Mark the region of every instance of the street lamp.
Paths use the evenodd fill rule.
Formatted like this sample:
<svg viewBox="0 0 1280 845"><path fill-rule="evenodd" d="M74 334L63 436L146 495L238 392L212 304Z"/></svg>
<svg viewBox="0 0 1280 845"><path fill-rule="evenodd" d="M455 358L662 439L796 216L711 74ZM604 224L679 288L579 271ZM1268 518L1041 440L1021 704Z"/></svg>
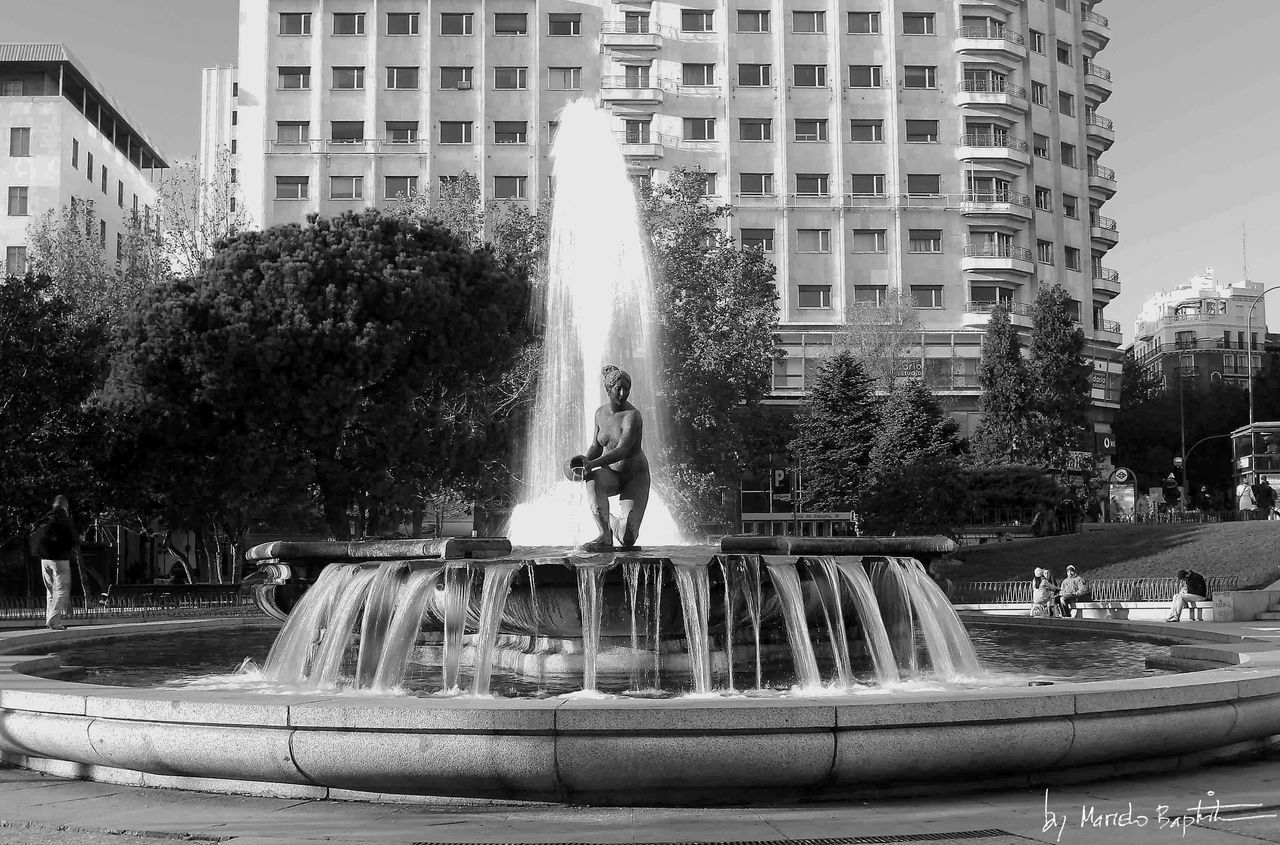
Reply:
<svg viewBox="0 0 1280 845"><path fill-rule="evenodd" d="M1253 357L1254 345L1252 329L1252 321L1254 310L1257 305L1268 292L1280 289L1280 283L1266 288L1254 298L1249 308L1247 320L1248 344L1248 388L1249 422L1250 454L1253 455L1254 396Z"/></svg>

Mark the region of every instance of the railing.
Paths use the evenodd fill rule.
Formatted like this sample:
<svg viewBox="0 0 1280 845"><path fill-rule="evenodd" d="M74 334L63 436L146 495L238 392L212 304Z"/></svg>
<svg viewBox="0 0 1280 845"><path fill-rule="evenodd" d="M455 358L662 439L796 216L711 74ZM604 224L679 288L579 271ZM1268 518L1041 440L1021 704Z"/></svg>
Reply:
<svg viewBox="0 0 1280 845"><path fill-rule="evenodd" d="M1026 100L1026 92L1024 88L1008 81L995 79L989 80L978 80L968 79L961 82L960 91L970 93L999 93Z"/></svg>
<svg viewBox="0 0 1280 845"><path fill-rule="evenodd" d="M1019 260L1029 262L1033 261L1033 255L1030 249L1013 245L993 243L970 243L964 245L963 256L967 258L1003 258Z"/></svg>
<svg viewBox="0 0 1280 845"><path fill-rule="evenodd" d="M1096 24L1104 28L1109 28L1109 19L1097 13L1090 10L1082 10L1082 20L1088 22Z"/></svg>
<svg viewBox="0 0 1280 845"><path fill-rule="evenodd" d="M1085 579L1093 601L1133 601L1170 602L1178 589L1178 578ZM964 604L1009 603L1031 603L1033 590L1031 580L1023 581L957 581L952 584L951 598L953 603ZM1236 575L1206 578L1211 593L1238 590L1240 580Z"/></svg>
<svg viewBox="0 0 1280 845"><path fill-rule="evenodd" d="M1115 181L1115 171L1111 168L1099 165L1094 165L1089 167L1088 172L1089 176L1111 181Z"/></svg>
<svg viewBox="0 0 1280 845"><path fill-rule="evenodd" d="M635 21L609 21L601 24L600 34L625 34L629 35L652 34L666 36L674 36L677 31L670 27L652 24L646 21L641 22Z"/></svg>
<svg viewBox="0 0 1280 845"><path fill-rule="evenodd" d="M623 130L614 133L619 143L629 145L650 145L673 146L678 145L680 138L651 131L642 133Z"/></svg>
<svg viewBox="0 0 1280 845"><path fill-rule="evenodd" d="M671 90L673 86L672 81L667 79L651 78L642 79L623 76L606 76L601 79L601 88L638 90L649 89Z"/></svg>
<svg viewBox="0 0 1280 845"><path fill-rule="evenodd" d="M200 585L175 586L168 585L113 587L106 599L99 595L90 596L87 606L84 597L73 596L71 618L77 620L108 620L124 617L150 616L163 617L224 616L252 616L261 614L249 593L242 593L236 585ZM0 620L43 620L46 607L45 597L0 597Z"/></svg>
<svg viewBox="0 0 1280 845"><path fill-rule="evenodd" d="M1010 191L997 191L993 192L965 192L963 202L970 204L985 205L1006 204L1018 205L1030 208L1030 199L1026 194Z"/></svg>
<svg viewBox="0 0 1280 845"><path fill-rule="evenodd" d="M1086 118L1086 125L1096 126L1109 131L1114 130L1114 124L1111 119L1096 115L1091 115Z"/></svg>
<svg viewBox="0 0 1280 845"><path fill-rule="evenodd" d="M1100 266L1092 267L1092 278L1108 282L1118 282L1120 277L1119 271L1113 269Z"/></svg>
<svg viewBox="0 0 1280 845"><path fill-rule="evenodd" d="M1178 378L1197 378L1200 372L1198 366L1180 366L1176 368Z"/></svg>
<svg viewBox="0 0 1280 845"><path fill-rule="evenodd" d="M1028 145L1024 140L1003 135L981 134L966 134L961 137L960 146L991 148L1005 148L1023 152L1028 152Z"/></svg>
<svg viewBox="0 0 1280 845"><path fill-rule="evenodd" d="M1120 334L1122 330L1121 325L1118 321L1103 319L1095 322L1095 330L1113 334Z"/></svg>
<svg viewBox="0 0 1280 845"><path fill-rule="evenodd" d="M1095 215L1090 217L1090 226L1112 231L1117 231L1117 224L1115 220L1101 215Z"/></svg>
<svg viewBox="0 0 1280 845"><path fill-rule="evenodd" d="M1020 46L1025 44L1025 40L1021 34L1007 30L1002 27L977 26L962 26L956 29L956 37L961 38L997 40L1003 40Z"/></svg>
<svg viewBox="0 0 1280 845"><path fill-rule="evenodd" d="M1011 314L1022 316L1030 316L1031 306L1024 303L1003 300L1001 301L970 301L965 303L964 309L966 313L990 314L994 312L998 307L1002 307Z"/></svg>
<svg viewBox="0 0 1280 845"><path fill-rule="evenodd" d="M1112 82L1112 75L1109 69L1096 65L1091 62L1086 66L1085 73L1085 77L1092 76L1108 82Z"/></svg>
<svg viewBox="0 0 1280 845"><path fill-rule="evenodd" d="M407 141L398 141L387 139L338 140L329 139L292 142L271 140L266 141L266 152L273 154L312 154L316 153L351 154L395 154L399 153L418 154L429 150L429 141L422 139Z"/></svg>

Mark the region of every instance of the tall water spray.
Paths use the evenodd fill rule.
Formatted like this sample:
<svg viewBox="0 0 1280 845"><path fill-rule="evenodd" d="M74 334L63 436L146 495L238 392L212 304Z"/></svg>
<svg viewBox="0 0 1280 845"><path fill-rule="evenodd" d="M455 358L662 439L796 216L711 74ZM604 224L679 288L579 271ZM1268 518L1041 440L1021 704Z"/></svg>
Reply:
<svg viewBox="0 0 1280 845"><path fill-rule="evenodd" d="M677 527L658 490L664 474L660 459L665 447L665 428L657 403L660 367L651 275L643 245L634 190L608 114L583 98L563 109L553 149L554 198L547 279L541 302L545 332L538 393L525 447L523 491L507 532L513 544L530 546L580 544L599 533L589 513L585 485L565 480L562 468L567 458L585 452L593 434L593 411L607 400L600 381L601 367L613 362L633 375L632 400L644 419L643 444L655 482L639 538L644 546L682 543Z"/></svg>

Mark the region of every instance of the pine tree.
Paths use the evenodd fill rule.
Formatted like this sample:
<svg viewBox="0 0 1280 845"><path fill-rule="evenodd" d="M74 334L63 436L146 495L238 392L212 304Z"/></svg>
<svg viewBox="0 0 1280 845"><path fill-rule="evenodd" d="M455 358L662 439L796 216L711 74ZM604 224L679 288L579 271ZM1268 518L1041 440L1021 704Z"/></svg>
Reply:
<svg viewBox="0 0 1280 845"><path fill-rule="evenodd" d="M874 393L874 382L857 358L847 350L836 354L819 368L802 415L796 420L797 435L789 448L802 472L806 509L829 511L849 511L857 509L860 495L867 485L871 450L880 424L879 403Z"/></svg>
<svg viewBox="0 0 1280 845"><path fill-rule="evenodd" d="M1056 285L1041 289L1031 310L1032 328L1027 365L1029 440L1029 456L1032 461L1050 467L1065 466L1068 451L1075 448L1087 429L1087 412L1091 402L1091 366L1084 356L1085 336L1070 309L1070 295L1062 286Z"/></svg>
<svg viewBox="0 0 1280 845"><path fill-rule="evenodd" d="M1022 462L1026 451L1028 375L1017 332L1010 322L1008 310L1002 306L994 309L984 337L979 372L979 381L983 391L980 401L981 418L972 442L972 452L975 460L980 466Z"/></svg>

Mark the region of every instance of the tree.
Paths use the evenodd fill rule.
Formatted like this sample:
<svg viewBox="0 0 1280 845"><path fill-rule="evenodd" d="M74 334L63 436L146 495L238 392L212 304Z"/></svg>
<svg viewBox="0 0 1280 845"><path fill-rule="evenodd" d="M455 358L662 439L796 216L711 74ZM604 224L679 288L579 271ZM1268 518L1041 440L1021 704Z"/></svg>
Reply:
<svg viewBox="0 0 1280 845"><path fill-rule="evenodd" d="M1160 379L1153 373L1136 363L1131 349L1126 352L1122 367L1120 402L1121 409L1140 405L1158 396L1162 389Z"/></svg>
<svg viewBox="0 0 1280 845"><path fill-rule="evenodd" d="M1088 428L1088 412L1091 402L1091 366L1084 356L1085 336L1070 308L1070 294L1060 284L1042 288L1031 308L1032 327L1027 364L1029 444L1029 457L1034 461L1050 467L1064 467L1070 450L1080 442Z"/></svg>
<svg viewBox="0 0 1280 845"><path fill-rule="evenodd" d="M446 230L457 239L461 248L475 249L484 241L485 225L485 212L480 185L476 176L465 170L455 176L442 178L429 190L416 192L408 196L399 197L387 210L388 214L406 220L428 220Z"/></svg>
<svg viewBox="0 0 1280 845"><path fill-rule="evenodd" d="M823 511L854 511L859 509L861 495L869 479L871 451L880 425L879 402L875 396L873 379L867 375L861 362L850 351L842 350L823 363L816 373L812 387L796 424L797 435L789 448L802 473L806 509Z"/></svg>
<svg viewBox="0 0 1280 845"><path fill-rule="evenodd" d="M127 328L112 384L117 399L141 421L159 420L160 428L149 433L154 442L178 429L188 466L200 475L180 482L215 488L208 505L224 508L241 496L260 499L264 490L313 490L332 537L347 538L352 513L367 533L383 518L412 511L422 486L453 483L485 459L500 421L475 399L501 379L524 341L528 281L501 268L488 250L467 250L439 226L419 225L371 210L233 236L224 242L193 280L174 282L154 295ZM226 460L256 469L237 478L227 472ZM160 482L165 467L159 465L150 476ZM228 516L229 531L245 526ZM159 496L174 500L172 485Z"/></svg>
<svg viewBox="0 0 1280 845"><path fill-rule="evenodd" d="M836 343L849 350L862 361L867 373L874 378L885 393L892 392L899 381L910 376L909 362L920 362L921 325L915 302L896 288L890 288L886 292L883 302L855 302L846 309L845 330L837 334Z"/></svg>
<svg viewBox="0 0 1280 845"><path fill-rule="evenodd" d="M227 147L218 147L212 161L199 162L185 161L168 170L159 185L156 215L160 233L174 272L187 276L195 274L209 257L217 243L248 229L252 224L234 176L235 159Z"/></svg>
<svg viewBox="0 0 1280 845"><path fill-rule="evenodd" d="M747 459L744 450L744 416L752 414L771 387L773 363L778 356L775 334L778 318L774 267L759 249L739 249L723 229L730 212L729 206L709 204L705 196L705 172L675 168L667 182L642 191L639 207L652 258L665 387L661 397L673 422L672 453L663 457L678 488L681 480L709 474L716 482L672 493L673 498L687 500L697 496L736 504L739 474ZM729 521L730 514L722 509L720 521Z"/></svg>
<svg viewBox="0 0 1280 845"><path fill-rule="evenodd" d="M1007 308L998 305L993 311L983 339L979 376L982 392L979 405L981 417L973 438L972 451L975 462L982 466L1021 462L1026 452L1028 376L1017 331L1012 325Z"/></svg>

